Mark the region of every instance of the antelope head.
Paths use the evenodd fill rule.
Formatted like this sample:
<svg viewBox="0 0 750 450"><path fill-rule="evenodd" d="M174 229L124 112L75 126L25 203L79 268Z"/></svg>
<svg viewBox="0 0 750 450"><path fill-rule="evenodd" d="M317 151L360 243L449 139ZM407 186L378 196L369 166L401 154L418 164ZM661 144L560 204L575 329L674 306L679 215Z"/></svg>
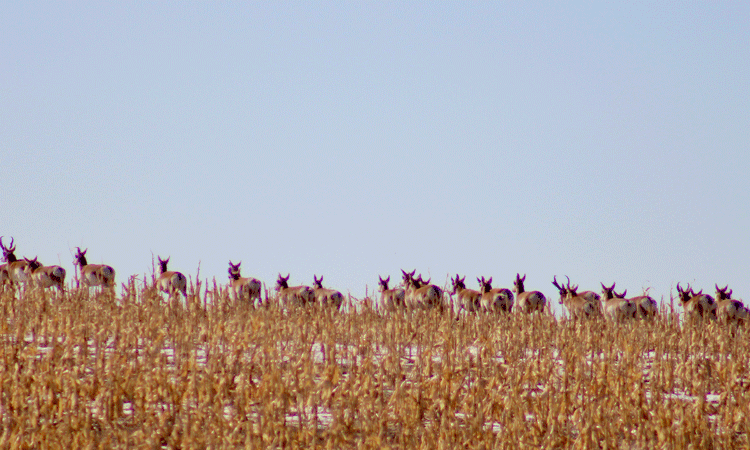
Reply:
<svg viewBox="0 0 750 450"><path fill-rule="evenodd" d="M314 276L313 289L322 289L323 287L322 285L323 277L322 275L320 278L319 280L315 274Z"/></svg>
<svg viewBox="0 0 750 450"><path fill-rule="evenodd" d="M460 291L464 289L466 289L465 282L465 276L463 279L459 277L458 273L455 278L456 279L451 279L453 286L453 293L456 294Z"/></svg>
<svg viewBox="0 0 750 450"><path fill-rule="evenodd" d="M280 273L279 276L277 280L276 290L279 291L283 289L287 289L289 287L288 285L288 281L290 277L290 274L287 275L287 277L282 277Z"/></svg>
<svg viewBox="0 0 750 450"><path fill-rule="evenodd" d="M170 259L170 257L169 256L166 260L162 260L160 256L157 256L160 267L160 273L164 273L167 272L167 266Z"/></svg>
<svg viewBox="0 0 750 450"><path fill-rule="evenodd" d="M716 289L716 300L718 301L727 300L731 299L732 292L733 291L728 289L728 285L723 288L719 288L717 284L715 285Z"/></svg>
<svg viewBox="0 0 750 450"><path fill-rule="evenodd" d="M76 263L81 267L83 267L87 265L87 261L85 257L87 250L88 249L81 251L80 247L77 247L77 252L75 256L76 260Z"/></svg>
<svg viewBox="0 0 750 450"><path fill-rule="evenodd" d="M568 294L568 290L565 286L556 281L556 276L554 276L552 284L558 289L560 296L560 302L562 305L564 299L566 298Z"/></svg>
<svg viewBox="0 0 750 450"><path fill-rule="evenodd" d="M229 262L229 266L230 266L228 270L230 280L231 279L236 280L240 278L240 270L241 262L235 265L230 260Z"/></svg>
<svg viewBox="0 0 750 450"><path fill-rule="evenodd" d="M388 285L390 280L390 276L388 276L385 280L380 277L379 275L379 284L381 292L389 290L388 289Z"/></svg>
<svg viewBox="0 0 750 450"><path fill-rule="evenodd" d="M577 290L580 286L576 285L571 286L569 277L567 275L566 277L567 281L566 286L566 288L570 297L575 297L579 294L577 294Z"/></svg>
<svg viewBox="0 0 750 450"><path fill-rule="evenodd" d="M480 292L485 293L489 292L492 288L491 284L492 282L492 277L488 278L490 279L485 279L482 275L482 277L477 278L480 288Z"/></svg>
<svg viewBox="0 0 750 450"><path fill-rule="evenodd" d="M517 272L517 276L514 282L514 291L518 294L523 293L524 291L524 282L526 278L525 274L522 278Z"/></svg>
<svg viewBox="0 0 750 450"><path fill-rule="evenodd" d="M685 303L689 302L692 297L692 289L688 283L687 289L683 290L678 282L678 284L676 288L681 302Z"/></svg>
<svg viewBox="0 0 750 450"><path fill-rule="evenodd" d="M24 258L24 259L27 263L29 268L32 273L42 266L42 264L37 261L38 257L32 258L34 259Z"/></svg>
<svg viewBox="0 0 750 450"><path fill-rule="evenodd" d="M403 282L405 287L409 287L413 282L415 278L416 269L411 272L407 272L402 269L403 278Z"/></svg>
<svg viewBox="0 0 750 450"><path fill-rule="evenodd" d="M11 242L7 248L2 242L2 238L0 235L0 248L2 249L4 258L6 262L11 263L17 261L14 253L16 249L14 242L14 238L11 237Z"/></svg>
<svg viewBox="0 0 750 450"><path fill-rule="evenodd" d="M601 283L603 297L608 300L611 299L615 298L616 294L614 292L615 287L616 283L614 283L610 286L609 287Z"/></svg>

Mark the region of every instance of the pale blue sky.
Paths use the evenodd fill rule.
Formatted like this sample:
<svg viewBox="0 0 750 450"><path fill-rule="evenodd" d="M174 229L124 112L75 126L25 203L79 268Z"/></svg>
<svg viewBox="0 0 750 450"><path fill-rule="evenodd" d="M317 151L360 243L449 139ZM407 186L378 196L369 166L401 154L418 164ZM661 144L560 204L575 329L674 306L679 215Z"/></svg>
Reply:
<svg viewBox="0 0 750 450"><path fill-rule="evenodd" d="M0 161L4 175L0 235L14 237L20 254L63 265L72 273L73 247L88 248L89 261L114 265L119 282L151 270L151 253L172 257L170 267L194 277L200 260L201 276L226 281L227 261L242 261L243 276L256 276L272 287L278 273L291 273L291 283L311 283L313 274L325 275L324 284L361 297L376 285L378 275L399 277L401 268L426 273L442 285L448 274L463 274L474 288L476 276L493 276L496 285L509 287L516 273L528 273L527 286L557 298L551 279L567 275L587 290L615 281L634 295L647 286L658 299L680 280L713 292L714 283L729 284L736 296L750 298L750 180L750 5L744 2L611 3L485 2L261 2L207 3L164 2L10 2L0 12Z"/></svg>

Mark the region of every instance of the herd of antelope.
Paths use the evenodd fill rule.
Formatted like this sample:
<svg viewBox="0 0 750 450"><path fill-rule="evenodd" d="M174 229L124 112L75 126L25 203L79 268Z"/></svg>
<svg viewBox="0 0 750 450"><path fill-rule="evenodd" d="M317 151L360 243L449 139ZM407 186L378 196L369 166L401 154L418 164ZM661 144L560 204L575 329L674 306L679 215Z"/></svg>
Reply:
<svg viewBox="0 0 750 450"><path fill-rule="evenodd" d="M601 295L593 291L581 291L569 279L563 284L554 276L552 283L559 291L559 301L574 320L601 317L617 322L635 319L650 319L659 315L658 302L646 294L628 298L626 290L621 293L615 292L615 282L610 287L601 282ZM464 276L451 277L452 291L448 293L460 313L510 313L514 311L527 314L549 312L550 306L546 298L540 291L526 291L524 285L526 277L517 273L512 289L492 287L492 278L477 277L479 290L467 289ZM390 276L384 279L379 277L380 306L389 312L404 309L430 309L447 307L444 290L415 272L402 271L402 281L397 287L389 288ZM18 259L15 254L16 248L12 237L7 247L0 236L0 246L5 264L0 265L0 286L31 286L43 289L56 288L60 293L64 292L66 271L58 265L44 266L34 258ZM686 318L718 319L727 322L744 322L750 319L750 312L741 301L731 298L732 289L715 285L716 297L705 294L690 287L684 288L678 282L677 293ZM302 285L289 287L289 277L279 274L275 287L277 301L286 307L316 304L339 310L345 299L341 292L323 287L323 277L313 276L313 287ZM115 270L109 265L86 263L86 250L76 249L75 263L80 269L79 281L86 288L99 287L115 291ZM241 262L236 264L229 261L229 281L228 288L233 299L259 305L268 302L268 293L264 301L261 296L262 284L259 279L240 276ZM172 296L181 295L187 297L187 278L180 272L167 270L169 258L163 260L159 255L158 260L160 271L153 284L158 290Z"/></svg>

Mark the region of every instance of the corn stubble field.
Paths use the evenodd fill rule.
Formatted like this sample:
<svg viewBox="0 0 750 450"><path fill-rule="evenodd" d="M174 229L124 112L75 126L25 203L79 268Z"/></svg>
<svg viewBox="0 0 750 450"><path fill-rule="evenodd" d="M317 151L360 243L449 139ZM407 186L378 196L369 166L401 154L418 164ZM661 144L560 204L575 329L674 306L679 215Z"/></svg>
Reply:
<svg viewBox="0 0 750 450"><path fill-rule="evenodd" d="M374 308L368 298L343 313L314 307L285 310L274 304L258 308L236 303L219 287L193 286L185 303L164 300L151 285L139 288L131 277L129 290L117 295L71 288L61 297L52 292L4 290L0 297L2 352L0 368L0 448L406 448L724 448L749 446L748 429L750 413L748 330L718 323L682 324L671 305L663 306L660 320L615 324L601 320L578 322L546 315L462 315L434 310L385 313Z"/></svg>

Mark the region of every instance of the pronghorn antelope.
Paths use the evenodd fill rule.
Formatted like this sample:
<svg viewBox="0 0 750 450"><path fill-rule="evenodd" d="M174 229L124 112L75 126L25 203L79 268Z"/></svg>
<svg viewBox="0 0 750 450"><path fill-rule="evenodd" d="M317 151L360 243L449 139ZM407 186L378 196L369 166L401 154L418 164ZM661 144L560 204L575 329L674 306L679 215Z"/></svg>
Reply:
<svg viewBox="0 0 750 450"><path fill-rule="evenodd" d="M527 276L521 277L518 273L514 283L514 291L516 295L518 309L523 313L543 312L546 306L546 297L540 291L534 291L526 292L524 288L524 282Z"/></svg>
<svg viewBox="0 0 750 450"><path fill-rule="evenodd" d="M0 247L3 252L3 256L6 263L0 266L0 282L5 283L17 284L26 282L29 280L28 263L26 260L18 260L15 255L15 249L14 240L11 236L11 242L7 248L2 242L2 237L0 237Z"/></svg>
<svg viewBox="0 0 750 450"><path fill-rule="evenodd" d="M601 312L599 302L599 296L591 291L586 291L582 293L577 293L578 286L570 286L570 278L565 286L556 281L556 275L552 283L559 291L560 298L559 302L566 307L571 315L575 319L580 319L599 316Z"/></svg>
<svg viewBox="0 0 750 450"><path fill-rule="evenodd" d="M630 300L625 298L626 291L619 295L614 292L615 284L614 282L611 286L607 286L601 283L602 289L602 303L605 316L614 321L620 321L636 317L636 315L638 308L635 303Z"/></svg>
<svg viewBox="0 0 750 450"><path fill-rule="evenodd" d="M481 278L477 278L480 288L482 309L486 311L503 312L511 313L514 302L514 295L509 289L503 288L491 288L492 277L486 279L482 276Z"/></svg>
<svg viewBox="0 0 750 450"><path fill-rule="evenodd" d="M289 306L305 306L305 305L314 303L315 295L313 289L307 286L298 286L288 287L288 281L290 276L288 273L287 277L282 277L280 273L277 282L276 289L278 292L278 299L279 303Z"/></svg>
<svg viewBox="0 0 750 450"><path fill-rule="evenodd" d="M642 319L645 318L653 318L657 316L659 312L658 303L650 296L645 293L643 295L630 298L629 300L635 304L636 308L636 318Z"/></svg>
<svg viewBox="0 0 750 450"><path fill-rule="evenodd" d="M32 259L25 258L30 276L34 284L44 289L52 287L56 287L59 292L63 292L66 273L65 269L57 265L49 266L44 266L38 262L36 257Z"/></svg>
<svg viewBox="0 0 750 450"><path fill-rule="evenodd" d="M334 307L339 310L343 302L343 296L341 292L331 289L327 289L322 287L323 276L321 276L319 280L315 274L314 277L313 288L315 301L324 307Z"/></svg>
<svg viewBox="0 0 750 450"><path fill-rule="evenodd" d="M750 311L746 308L742 302L731 298L732 292L726 285L724 288L720 288L716 284L716 306L717 318L718 318L725 322L743 322L750 318Z"/></svg>
<svg viewBox="0 0 750 450"><path fill-rule="evenodd" d="M466 288L465 283L465 277L461 279L457 273L456 278L450 278L453 285L453 294L457 295L457 299L459 310L464 310L468 312L477 312L481 309L482 303L481 304L482 293L478 291Z"/></svg>
<svg viewBox="0 0 750 450"><path fill-rule="evenodd" d="M430 280L424 281L421 276L415 278L415 270L409 273L402 270L406 292L407 305L413 308L418 307L426 309L435 308L443 308L443 290L436 285L430 284Z"/></svg>
<svg viewBox="0 0 750 450"><path fill-rule="evenodd" d="M166 260L162 260L160 256L157 256L160 268L160 274L156 281L156 285L161 291L166 293L171 296L178 292L182 293L183 297L187 298L186 288L187 290L187 279L181 272L173 271L168 271L167 266L170 259L169 256Z"/></svg>
<svg viewBox="0 0 750 450"><path fill-rule="evenodd" d="M76 261L75 262L80 268L81 276L81 280L86 287L92 287L101 286L106 287L114 291L115 287L115 271L111 266L96 264L88 264L85 255L88 249L81 251L80 247L77 247Z"/></svg>
<svg viewBox="0 0 750 450"><path fill-rule="evenodd" d="M572 296L580 296L584 298L589 301L598 305L602 297L596 292L590 290L581 292L577 292L578 286L576 285L572 288L575 294ZM566 285L568 289L571 289L570 284L570 280L568 276L566 276L567 281Z"/></svg>
<svg viewBox="0 0 750 450"><path fill-rule="evenodd" d="M687 290L683 290L678 282L677 291L686 317L716 318L716 304L714 300L710 295L702 294L702 290L696 294L688 283Z"/></svg>
<svg viewBox="0 0 750 450"><path fill-rule="evenodd" d="M229 261L229 267L228 271L231 291L233 294L235 301L242 299L249 301L251 305L255 305L256 301L259 305L261 302L261 283L258 279L250 277L250 278L241 277L240 270L241 262L236 264L236 265Z"/></svg>
<svg viewBox="0 0 750 450"><path fill-rule="evenodd" d="M390 280L390 276L384 280L379 275L379 290L381 294L381 303L385 306L386 310L393 311L404 307L405 303L405 290L400 288L389 289L388 284Z"/></svg>

